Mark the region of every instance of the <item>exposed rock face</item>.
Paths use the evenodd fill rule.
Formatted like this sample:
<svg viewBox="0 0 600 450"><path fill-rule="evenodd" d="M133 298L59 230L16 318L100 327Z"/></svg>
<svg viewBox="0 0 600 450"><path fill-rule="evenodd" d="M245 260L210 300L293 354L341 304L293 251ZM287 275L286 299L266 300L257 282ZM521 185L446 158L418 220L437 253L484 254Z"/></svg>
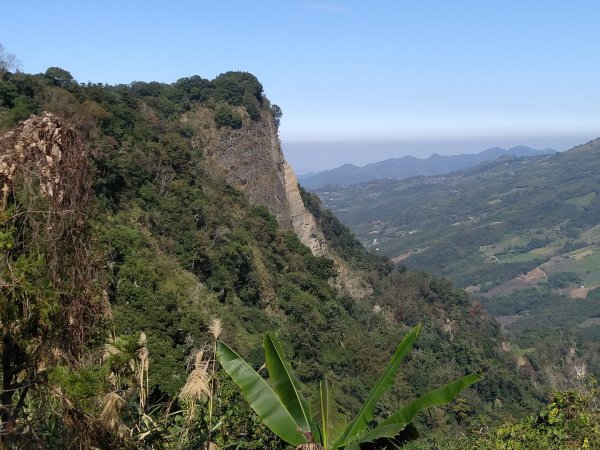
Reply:
<svg viewBox="0 0 600 450"><path fill-rule="evenodd" d="M194 130L193 145L203 151L214 163L228 182L245 193L252 203L264 205L277 219L280 226L294 230L301 242L305 245L317 256L327 256L335 261L338 271L338 277L332 282L335 286L345 291L354 298L361 298L372 293L372 289L361 276L348 267L347 263L331 250L315 218L305 207L299 192L297 178L291 166L285 161L276 129L271 116L268 112L263 112L261 121L251 121L243 107L237 110L244 118L242 127L238 129L224 128L218 129L215 124L212 111L207 108L198 108L187 113L182 117L182 121L191 125Z"/></svg>
<svg viewBox="0 0 600 450"><path fill-rule="evenodd" d="M588 373L587 365L585 361L581 358L577 356L575 347L571 347L568 354L565 359L566 364L569 370L571 376L577 380L581 380L585 379Z"/></svg>
<svg viewBox="0 0 600 450"><path fill-rule="evenodd" d="M311 249L312 253L319 257L329 253L325 239L319 228L315 218L305 207L298 188L298 182L295 173L288 163L284 161L284 171L285 187L292 227L298 236L301 242Z"/></svg>
<svg viewBox="0 0 600 450"><path fill-rule="evenodd" d="M200 108L185 115L183 120L192 124L195 130L194 145L203 150L204 154L216 162L228 182L246 193L252 203L265 205L274 216L282 227L294 229L303 244L310 248L314 255L321 256L327 253L326 241L319 229L315 219L304 206L297 185L297 179L291 167L284 159L276 129L270 114L264 112L262 121L254 122L247 118L240 129L234 130L227 128L217 129L211 111L205 108ZM246 114L244 110L240 109L242 115Z"/></svg>
<svg viewBox="0 0 600 450"><path fill-rule="evenodd" d="M338 270L338 275L333 284L337 288L348 293L352 298L357 299L363 298L373 293L373 289L359 273L351 269L343 259L334 254L326 255L333 259Z"/></svg>

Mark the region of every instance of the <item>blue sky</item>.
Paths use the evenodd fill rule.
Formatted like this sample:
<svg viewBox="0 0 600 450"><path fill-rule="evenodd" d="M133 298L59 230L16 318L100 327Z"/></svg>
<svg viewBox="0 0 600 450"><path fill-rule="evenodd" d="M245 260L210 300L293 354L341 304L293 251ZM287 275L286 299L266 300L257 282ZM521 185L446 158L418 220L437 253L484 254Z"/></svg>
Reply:
<svg viewBox="0 0 600 450"><path fill-rule="evenodd" d="M4 0L0 10L0 43L21 60L23 72L42 72L51 65L68 69L79 82L125 83L136 80L171 82L194 73L209 78L228 70L249 70L260 79L270 100L284 109L281 131L285 154L300 173L332 167L347 162L362 164L392 156L479 151L492 146L528 145L563 149L600 135L600 90L599 85L600 3L596 0L482 0L278 1L139 1L55 2ZM362 144L349 146L347 151L326 151L328 142Z"/></svg>

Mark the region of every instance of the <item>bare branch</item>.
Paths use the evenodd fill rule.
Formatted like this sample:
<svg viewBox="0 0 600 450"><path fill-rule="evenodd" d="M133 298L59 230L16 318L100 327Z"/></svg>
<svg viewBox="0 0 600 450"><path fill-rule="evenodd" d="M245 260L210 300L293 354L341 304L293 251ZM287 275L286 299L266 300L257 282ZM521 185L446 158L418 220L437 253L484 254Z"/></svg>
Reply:
<svg viewBox="0 0 600 450"><path fill-rule="evenodd" d="M7 52L3 45L0 43L0 78L4 76L6 73L11 72L18 69L21 64L14 54Z"/></svg>

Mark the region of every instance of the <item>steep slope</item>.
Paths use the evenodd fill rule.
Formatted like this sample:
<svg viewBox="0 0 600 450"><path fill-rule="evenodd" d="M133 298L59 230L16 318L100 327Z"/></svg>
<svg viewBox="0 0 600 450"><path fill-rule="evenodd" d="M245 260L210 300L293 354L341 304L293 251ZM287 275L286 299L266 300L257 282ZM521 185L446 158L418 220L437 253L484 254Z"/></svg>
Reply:
<svg viewBox="0 0 600 450"><path fill-rule="evenodd" d="M216 317L222 320L221 338L237 349L257 368L263 364L260 341L266 331L278 331L302 383L315 385L325 374L333 381L343 407L355 412L406 329L423 322L424 330L412 357L407 361L394 390L381 402L376 417L383 417L400 402L465 373L483 371L486 379L464 395L473 410L498 417L508 410L516 414L534 406L543 393L541 371L519 370L517 355L504 349L502 333L494 322L448 282L420 272L392 271L390 266L367 254L348 231L312 197L294 189L295 180L280 154L274 135L269 105L257 80L247 73L228 73L209 81L195 76L170 84L140 82L125 86L81 85L65 76L12 74L4 82L11 86L0 119L8 129L20 118L16 104L29 104L27 114L49 109L78 129L95 166L93 207L85 211L91 226L85 244L99 249L95 257L102 268L93 286L104 291L112 309L79 358L69 358L53 347L52 358L41 363L25 358L28 373L43 373L18 421L23 436L51 438L54 448L66 448L74 442L90 446L151 446L153 442L179 442L184 405L179 395L193 360L210 340L210 325ZM16 281L27 301L47 272L47 255L26 245L8 246L6 242L26 242L30 231L15 208L30 201L17 189L7 194L0 229L3 258L17 267L30 260L33 265ZM214 404L222 422L214 437L223 446L250 441L258 447L274 440L259 427L222 377ZM303 224L312 216L336 257L369 281L374 292L357 301L335 286L340 278L331 258L315 255L291 229L295 222ZM452 428L458 419L447 407L438 415L421 418L422 425ZM3 342L19 325L10 308L0 308ZM111 428L101 421L108 398L121 405ZM61 335L61 324L52 308L41 315L45 328ZM202 436L206 409L198 410L198 428L188 434ZM0 294L11 305L15 286L2 284ZM243 149L258 157L263 170L254 170ZM16 102L17 96L27 96L29 102ZM51 413L42 406L52 401ZM234 166L247 163L246 172ZM260 185L276 193L261 192Z"/></svg>
<svg viewBox="0 0 600 450"><path fill-rule="evenodd" d="M243 191L252 203L266 206L275 217L281 227L293 229L303 243L317 256L323 256L328 252L325 240L314 219L301 202L295 174L284 158L272 116L268 111L263 112L260 121L244 120L239 129L226 128L218 128L214 122L212 110L205 108L195 108L182 116L183 123L191 125L194 131L193 142L194 147L203 150L205 155L213 160L228 183ZM241 107L240 115L248 115Z"/></svg>
<svg viewBox="0 0 600 450"><path fill-rule="evenodd" d="M321 229L312 213L306 209L301 197L296 176L290 165L285 161L271 111L266 109L260 114L260 120L252 120L243 107L238 107L236 112L244 119L239 127L218 127L209 107L196 107L182 116L182 122L193 130L192 144L214 163L214 168L232 185L244 192L251 203L264 206L275 216L280 226L294 231L302 243L308 247L315 256L327 256L334 261L337 274L334 283L338 288L343 289L354 298L362 298L372 293L372 288L362 275L344 260L334 249L329 247Z"/></svg>
<svg viewBox="0 0 600 450"><path fill-rule="evenodd" d="M537 150L522 146L518 146L507 150L496 147L474 154L467 154L443 156L438 154L433 154L429 158L423 159L407 156L400 158L394 158L370 164L360 167L350 164L346 164L338 168L303 177L301 181L303 186L308 189L319 189L329 185L336 185L344 187L354 184L380 179L404 179L419 175L439 175L464 169L499 158L512 156L521 157L534 156L555 153L553 149Z"/></svg>

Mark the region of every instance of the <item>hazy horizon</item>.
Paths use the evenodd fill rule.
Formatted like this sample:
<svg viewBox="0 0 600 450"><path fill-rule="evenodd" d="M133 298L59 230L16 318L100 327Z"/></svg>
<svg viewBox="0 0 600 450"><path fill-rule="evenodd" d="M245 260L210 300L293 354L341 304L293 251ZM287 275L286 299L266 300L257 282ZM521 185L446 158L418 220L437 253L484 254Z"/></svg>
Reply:
<svg viewBox="0 0 600 450"><path fill-rule="evenodd" d="M146 81L172 82L195 74L209 79L232 69L254 73L262 84L267 98L283 110L280 133L287 157L299 173L336 167L344 163L364 164L395 156L478 152L494 146L567 147L589 140L600 126L600 91L597 87L599 26L600 3L592 0L535 2L531 1L479 2L468 0L449 2L418 2L338 0L331 2L264 1L198 2L120 2L109 0L99 3L71 3L67 9L50 2L7 2L0 18L0 43L20 60L25 73L41 73L53 65L69 71L78 82L93 81L112 84ZM24 27L17 17L26 17L28 26Z"/></svg>
<svg viewBox="0 0 600 450"><path fill-rule="evenodd" d="M600 132L597 136L587 135L559 136L549 137L538 136L508 137L486 137L455 139L415 140L367 141L290 141L283 139L282 144L284 156L299 176L311 173L315 173L336 168L344 164L352 164L361 166L392 158L400 158L404 156L413 156L419 158L427 158L435 153L442 155L450 155L478 153L494 147L508 149L521 145L535 149L544 149L551 148L558 151L563 151L592 140L600 136Z"/></svg>

